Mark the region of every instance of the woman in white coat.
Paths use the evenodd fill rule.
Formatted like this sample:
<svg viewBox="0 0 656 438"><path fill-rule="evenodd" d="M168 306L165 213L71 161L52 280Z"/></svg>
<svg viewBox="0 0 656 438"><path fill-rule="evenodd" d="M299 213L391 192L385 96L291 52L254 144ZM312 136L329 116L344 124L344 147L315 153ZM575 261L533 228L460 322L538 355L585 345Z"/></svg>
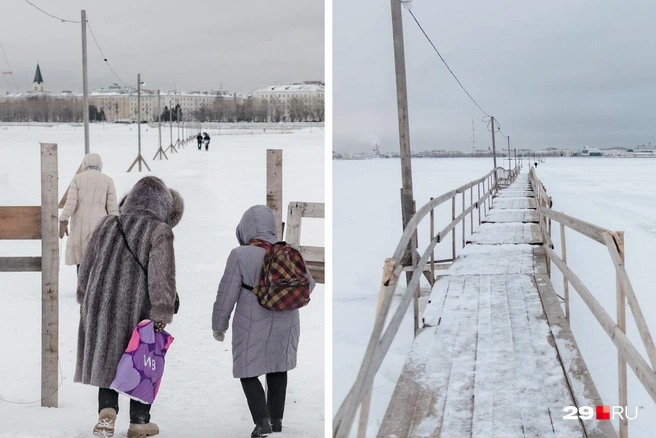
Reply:
<svg viewBox="0 0 656 438"><path fill-rule="evenodd" d="M60 223L59 237L63 238L64 234L69 235L66 246L65 261L66 265L81 265L88 238L101 218L110 215L118 215L118 208L115 187L112 179L102 173L102 160L98 154L90 153L85 156L81 166L83 171L75 175L68 189L67 200L59 219ZM70 235L68 228L69 218L71 222Z"/></svg>

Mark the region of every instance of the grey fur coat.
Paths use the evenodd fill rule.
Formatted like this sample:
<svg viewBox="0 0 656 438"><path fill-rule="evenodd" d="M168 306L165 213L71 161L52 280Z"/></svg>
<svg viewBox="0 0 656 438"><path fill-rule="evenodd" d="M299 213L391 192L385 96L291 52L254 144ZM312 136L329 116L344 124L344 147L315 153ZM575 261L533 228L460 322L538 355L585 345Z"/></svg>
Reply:
<svg viewBox="0 0 656 438"><path fill-rule="evenodd" d="M147 276L130 252L118 227L117 216L108 216L101 220L90 237L78 275L77 299L81 306L78 335L77 363L74 381L105 388L109 387L115 376L117 366L135 327L141 320L146 319L168 323L172 321L176 293L175 266L172 228L180 221L184 208L183 200L177 192L168 188L159 178L149 176L141 179L121 202L119 218L131 249L148 271Z"/></svg>
<svg viewBox="0 0 656 438"><path fill-rule="evenodd" d="M229 325L230 317L236 305L232 329L233 377L237 378L253 377L269 373L287 371L296 367L300 333L299 310L285 311L277 311L269 310L261 306L253 292L242 287L242 283L251 286L256 285L259 280L265 252L263 248L246 245L251 239L257 238L273 243L277 242L275 220L272 212L267 206L259 205L252 207L245 212L237 228L237 238L241 246L232 250L228 258L224 274L220 282L213 310L212 327L213 331L226 331ZM308 271L311 291L316 284Z"/></svg>

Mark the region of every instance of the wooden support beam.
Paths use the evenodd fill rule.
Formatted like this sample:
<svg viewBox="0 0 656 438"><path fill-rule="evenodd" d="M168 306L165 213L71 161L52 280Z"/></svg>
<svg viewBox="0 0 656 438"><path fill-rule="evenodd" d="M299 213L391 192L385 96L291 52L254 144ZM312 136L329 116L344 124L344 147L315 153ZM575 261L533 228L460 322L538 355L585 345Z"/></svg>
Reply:
<svg viewBox="0 0 656 438"><path fill-rule="evenodd" d="M59 353L59 293L58 286L59 262L58 239L58 173L57 144L51 144L41 143L41 197L42 287L42 364L41 407L58 407Z"/></svg>
<svg viewBox="0 0 656 438"><path fill-rule="evenodd" d="M41 239L41 207L37 206L10 206L6 207L0 207L0 240L22 240L26 239L33 240Z"/></svg>
<svg viewBox="0 0 656 438"><path fill-rule="evenodd" d="M267 149L267 184L266 205L273 211L276 221L278 237L279 241L283 239L283 231L282 213L283 209L282 202L282 150L278 149Z"/></svg>
<svg viewBox="0 0 656 438"><path fill-rule="evenodd" d="M41 257L0 257L0 272L41 272Z"/></svg>

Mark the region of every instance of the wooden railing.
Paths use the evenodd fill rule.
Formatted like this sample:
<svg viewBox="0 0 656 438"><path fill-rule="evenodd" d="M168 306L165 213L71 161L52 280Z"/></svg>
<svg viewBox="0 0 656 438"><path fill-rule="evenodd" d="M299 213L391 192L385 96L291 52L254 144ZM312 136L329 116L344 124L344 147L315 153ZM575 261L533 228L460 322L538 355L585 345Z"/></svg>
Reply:
<svg viewBox="0 0 656 438"><path fill-rule="evenodd" d="M478 210L478 223L481 223L481 208L486 214L490 206L493 195L498 191L499 184L510 184L519 173L519 168L508 170L498 167L486 175L459 188L432 199L415 213L407 225L392 257L385 260L374 327L356 380L333 419L333 437L338 438L348 437L357 413L360 407L360 422L358 437L365 437L373 381L397 333L411 301L414 301L415 313L415 334L417 333L419 316L418 308L419 290L419 282L422 275L427 275L432 286L435 280L435 271L449 265L456 259L457 251L456 233L458 225L462 224L462 247L465 246L466 221L469 215L470 228L473 233L474 211ZM451 222L435 235L434 209L450 200L452 207ZM409 272L408 285L389 323L385 326L399 278L404 271ZM423 253L419 255L418 250L417 228L427 216L429 217L430 239ZM434 250L437 244L447 240L451 232L452 259L435 260ZM458 194L462 197L461 212L456 216L456 207Z"/></svg>
<svg viewBox="0 0 656 438"><path fill-rule="evenodd" d="M628 407L627 374L627 363L651 398L656 402L656 349L650 332L624 265L624 233L620 231L611 231L551 209L551 199L532 168L529 176L535 195L540 226L547 258L548 273L552 263L562 272L564 284L564 297L559 297L564 304L566 319L570 321L569 294L569 283L573 286L618 350L619 406ZM567 255L565 231L567 227L607 247L616 272L617 322L612 318L567 264ZM648 356L649 364L626 336L626 304L627 300ZM556 254L551 238L551 221L560 223L561 256ZM625 414L620 421L620 438L628 438L628 420Z"/></svg>

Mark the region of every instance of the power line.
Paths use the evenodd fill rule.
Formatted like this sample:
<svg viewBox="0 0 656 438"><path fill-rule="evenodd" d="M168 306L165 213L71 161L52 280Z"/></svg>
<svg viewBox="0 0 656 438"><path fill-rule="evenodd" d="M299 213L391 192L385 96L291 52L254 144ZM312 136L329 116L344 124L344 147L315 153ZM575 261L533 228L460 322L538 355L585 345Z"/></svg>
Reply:
<svg viewBox="0 0 656 438"><path fill-rule="evenodd" d="M112 67L107 58L104 54L98 42L92 29L89 21L87 21L87 25L89 29L93 39L104 61L109 69L114 75L118 80L126 86L128 86L128 84L119 77Z"/></svg>
<svg viewBox="0 0 656 438"><path fill-rule="evenodd" d="M67 20L49 13L28 0L24 0L24 1L43 13L49 16L62 22L75 23L81 23L81 21Z"/></svg>
<svg viewBox="0 0 656 438"><path fill-rule="evenodd" d="M5 51L1 41L0 42L0 48L3 54L5 60L9 69L9 75L11 75L12 80L16 89L16 93L20 92L20 90L16 82L15 78L13 74L13 70L12 69ZM6 83L7 82L9 88L9 83L7 79L5 78ZM3 73L3 77L5 76Z"/></svg>
<svg viewBox="0 0 656 438"><path fill-rule="evenodd" d="M412 11L408 9L408 13L409 12L420 29L431 45L442 61L451 74L458 83L463 90L472 101L486 116L490 117L490 115L484 110L482 108L465 88L457 77L448 65L438 50L417 19Z"/></svg>

